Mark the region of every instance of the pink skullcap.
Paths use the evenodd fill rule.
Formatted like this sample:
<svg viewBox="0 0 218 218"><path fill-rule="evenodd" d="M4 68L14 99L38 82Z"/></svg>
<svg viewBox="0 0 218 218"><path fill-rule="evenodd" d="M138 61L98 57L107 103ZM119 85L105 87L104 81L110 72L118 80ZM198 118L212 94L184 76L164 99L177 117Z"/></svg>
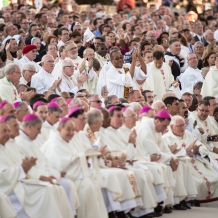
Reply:
<svg viewBox="0 0 218 218"><path fill-rule="evenodd" d="M71 108L70 108L68 112L68 116L70 116L77 111L83 109L79 107L73 107Z"/></svg>
<svg viewBox="0 0 218 218"><path fill-rule="evenodd" d="M15 109L19 106L21 102L19 101L17 101L13 103L13 105Z"/></svg>
<svg viewBox="0 0 218 218"><path fill-rule="evenodd" d="M38 119L38 116L34 114L28 114L23 118L23 122L27 122Z"/></svg>
<svg viewBox="0 0 218 218"><path fill-rule="evenodd" d="M6 101L4 101L0 103L0 109L1 109L7 104L9 103Z"/></svg>
<svg viewBox="0 0 218 218"><path fill-rule="evenodd" d="M4 123L8 117L8 115L5 115L0 118L0 123Z"/></svg>
<svg viewBox="0 0 218 218"><path fill-rule="evenodd" d="M128 107L124 107L123 109L122 107L122 112L125 112L127 108Z"/></svg>
<svg viewBox="0 0 218 218"><path fill-rule="evenodd" d="M53 102L52 102L47 105L49 109L50 108L60 108L59 105Z"/></svg>
<svg viewBox="0 0 218 218"><path fill-rule="evenodd" d="M33 108L34 109L40 105L45 105L45 102L41 101L36 101L38 102L34 103Z"/></svg>
<svg viewBox="0 0 218 218"><path fill-rule="evenodd" d="M72 99L70 98L66 100L66 103L69 105L71 103Z"/></svg>
<svg viewBox="0 0 218 218"><path fill-rule="evenodd" d="M52 99L51 103L56 103L56 102L58 98L59 97L54 97L56 98Z"/></svg>
<svg viewBox="0 0 218 218"><path fill-rule="evenodd" d="M140 114L150 111L148 110L152 110L152 108L148 106L144 106L140 111L139 114Z"/></svg>
<svg viewBox="0 0 218 218"><path fill-rule="evenodd" d="M107 110L110 112L113 110L118 108L118 106L112 106Z"/></svg>
<svg viewBox="0 0 218 218"><path fill-rule="evenodd" d="M59 121L60 124L69 120L72 120L68 117L64 117L60 119L62 120Z"/></svg>
<svg viewBox="0 0 218 218"><path fill-rule="evenodd" d="M156 115L156 117L163 118L163 119L167 119L171 118L169 113L165 110L160 110Z"/></svg>

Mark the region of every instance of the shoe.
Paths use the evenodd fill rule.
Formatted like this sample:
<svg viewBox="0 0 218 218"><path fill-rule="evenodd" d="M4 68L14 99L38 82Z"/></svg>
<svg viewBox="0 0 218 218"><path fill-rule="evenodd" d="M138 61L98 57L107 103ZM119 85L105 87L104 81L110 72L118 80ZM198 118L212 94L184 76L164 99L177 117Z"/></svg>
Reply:
<svg viewBox="0 0 218 218"><path fill-rule="evenodd" d="M128 216L122 211L120 212L116 212L116 216L119 218L128 218Z"/></svg>
<svg viewBox="0 0 218 218"><path fill-rule="evenodd" d="M109 214L108 212L108 217L111 218L118 218L115 214L114 212L110 212Z"/></svg>
<svg viewBox="0 0 218 218"><path fill-rule="evenodd" d="M167 214L172 213L171 207L167 206L166 206L163 211L163 213L169 213Z"/></svg>
<svg viewBox="0 0 218 218"><path fill-rule="evenodd" d="M177 204L173 206L174 209L179 210L188 210L181 204Z"/></svg>
<svg viewBox="0 0 218 218"><path fill-rule="evenodd" d="M191 208L184 199L183 201L179 202L187 209L191 209Z"/></svg>

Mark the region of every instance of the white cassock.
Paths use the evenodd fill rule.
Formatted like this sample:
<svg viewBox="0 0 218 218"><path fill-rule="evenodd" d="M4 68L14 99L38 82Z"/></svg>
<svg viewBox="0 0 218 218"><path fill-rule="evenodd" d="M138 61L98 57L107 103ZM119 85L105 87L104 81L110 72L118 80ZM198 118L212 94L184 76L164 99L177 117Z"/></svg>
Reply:
<svg viewBox="0 0 218 218"><path fill-rule="evenodd" d="M174 204L179 203L178 200L180 201L184 199L188 196L192 196L194 194L192 193L188 193L189 189L186 190L185 184L185 180L183 177L183 170L185 170L181 164L180 163L177 169L177 170L172 172L172 170L170 166L169 165L169 161L170 161L172 157L168 153L169 148L166 147L162 142L162 133L158 133L155 129L154 119L150 118L143 118L140 124L136 126L137 136L137 144L136 144L138 155L139 157L145 155L150 154L148 155L155 154L161 154L161 158L156 162L165 164L168 168L165 168L166 172L171 176L168 179L169 184L171 188L174 187ZM172 175L173 172L173 177Z"/></svg>
<svg viewBox="0 0 218 218"><path fill-rule="evenodd" d="M0 193L0 217L3 218L13 218L17 217L16 213L9 199L6 195L1 192Z"/></svg>
<svg viewBox="0 0 218 218"><path fill-rule="evenodd" d="M112 65L112 64L110 61L106 63L102 68L99 74L99 76L96 89L98 95L101 96L101 91L102 87L107 85L106 80L106 74L108 70L109 70Z"/></svg>
<svg viewBox="0 0 218 218"><path fill-rule="evenodd" d="M22 84L27 85L28 82L27 82L23 76L20 78L19 84Z"/></svg>
<svg viewBox="0 0 218 218"><path fill-rule="evenodd" d="M19 148L23 154L27 157L33 157L37 158L37 161L35 166L34 166L37 170L36 174L31 175L31 178L39 180L40 176L45 176L49 177L51 176L55 177L60 184L64 189L66 191L67 195L71 208L75 215L75 209L77 209L79 205L78 200L78 198L75 185L69 180L63 178L62 179L59 171L51 166L43 154L40 150L26 134L21 130L20 135L16 137L16 143Z"/></svg>
<svg viewBox="0 0 218 218"><path fill-rule="evenodd" d="M22 71L22 67L26 64L33 64L35 67L37 73L43 68L35 62L34 61L30 61L24 54L23 57L20 59L19 60L15 58L14 61L14 63L19 65L19 66Z"/></svg>
<svg viewBox="0 0 218 218"><path fill-rule="evenodd" d="M62 81L60 85L60 88L63 93L63 91L70 92L76 94L79 90L79 88L77 86L77 81L74 75L73 75L70 77L66 75L62 72L60 76L61 79L62 77ZM85 87L80 87L80 89L82 89Z"/></svg>
<svg viewBox="0 0 218 218"><path fill-rule="evenodd" d="M212 96L217 98L218 96L218 68L217 70L216 66L211 66L208 73L207 74L203 83L202 89L201 90L201 94L203 97L208 96Z"/></svg>
<svg viewBox="0 0 218 218"><path fill-rule="evenodd" d="M6 100L7 101L12 104L12 103L18 99L18 95L16 87L14 86L10 80L5 77L1 79L0 80L0 98L4 101Z"/></svg>
<svg viewBox="0 0 218 218"><path fill-rule="evenodd" d="M73 61L74 67L75 72L74 73L78 71L79 71L79 64L80 66L83 60L81 57L77 56L77 58L75 59L70 59Z"/></svg>
<svg viewBox="0 0 218 218"><path fill-rule="evenodd" d="M59 58L58 62L56 63L52 72L53 75L57 80L59 76L60 77L62 70L62 65L63 59Z"/></svg>
<svg viewBox="0 0 218 218"><path fill-rule="evenodd" d="M46 72L42 67L41 69L37 74L33 75L32 79L31 80L31 87L36 88L38 93L38 94L42 94L50 88L53 84L55 80L55 78L53 74L51 73Z"/></svg>
<svg viewBox="0 0 218 218"><path fill-rule="evenodd" d="M0 185L0 191L8 196L13 206L17 213L18 217L26 218L31 217L53 217L57 218L68 217L74 217L71 209L66 195L62 187L51 184L47 182L43 182L32 178L32 175L37 174L37 171L35 167L32 167L26 175L21 165L24 156L16 150L13 150L13 146L17 146L13 141L11 142L7 142L7 144L12 143L10 151L7 147L0 145Z"/></svg>
<svg viewBox="0 0 218 218"><path fill-rule="evenodd" d="M190 66L184 71L185 72L181 74L179 80L181 84L182 88L182 92L186 92L188 89L192 89L193 90L194 85L198 82L204 82L204 79L201 73L201 69L200 71L197 67L196 69L190 67Z"/></svg>
<svg viewBox="0 0 218 218"><path fill-rule="evenodd" d="M133 166L129 164L126 164L126 168L134 172L142 195L143 204L143 208L154 208L157 203L160 199L158 198L161 196L157 196L153 183L154 183L154 179L152 174L147 166L143 166L137 163L134 163ZM100 130L97 134L101 139L102 145L107 145L111 152L116 151L124 151L127 155L127 160L132 160L132 158L135 152L134 145L130 143L121 143L121 142L117 136L117 130L111 127L105 128L107 129L101 128ZM163 197L165 200L165 195L163 192ZM130 154L132 150L133 154Z"/></svg>
<svg viewBox="0 0 218 218"><path fill-rule="evenodd" d="M95 57L99 62L101 67L102 67L107 63L107 59L104 57L103 57L96 52L95 53Z"/></svg>
<svg viewBox="0 0 218 218"><path fill-rule="evenodd" d="M124 92L124 87L133 88L134 84L133 83L133 79L131 76L129 71L131 64L126 63L126 64L123 65L123 68L115 68L112 64L111 67L106 73L106 82L109 94L110 95L115 95L119 98L123 98L125 93ZM140 67L135 67L134 76L137 80L142 80L147 78L147 75L142 71ZM127 69L127 71L125 74L125 69Z"/></svg>
<svg viewBox="0 0 218 218"><path fill-rule="evenodd" d="M81 73L83 74L85 74L83 73L88 74L88 80L83 83L83 87L90 93L88 94L96 94L97 92L96 93L96 88L98 80L98 76L96 72L94 70L92 66L91 70L88 70L88 61L86 61L85 66L85 70L82 72L80 72L80 69L82 62L81 63L78 67L78 69L74 74L76 79L77 78L79 77ZM83 58L82 61L84 60Z"/></svg>
<svg viewBox="0 0 218 218"><path fill-rule="evenodd" d="M130 210L130 208L134 208L142 205L142 202L140 197L141 193L139 192L138 191L138 187L136 184L135 192L133 189L129 180L129 178L125 171L121 169L115 168L108 168L105 164L102 158L99 159L100 172L102 176L103 180L103 191L104 199L108 197L110 201L108 205L106 202L107 209L112 208L113 208L113 212L115 210L121 211ZM96 139L95 135L92 133L88 125L87 124L84 130L85 131L80 131L73 140L75 144L79 144L75 142L78 140L83 146L80 145L79 151L81 152L81 148L82 148L84 153L85 150L92 148L91 147L94 143ZM112 182L109 181L114 181Z"/></svg>
<svg viewBox="0 0 218 218"><path fill-rule="evenodd" d="M218 129L218 123L215 119L214 117L209 115L208 118L210 121L214 129Z"/></svg>
<svg viewBox="0 0 218 218"><path fill-rule="evenodd" d="M107 213L102 196L100 189L100 187L97 183L92 177L91 173L87 166L87 161L84 153L79 153L74 149L74 145L63 140L58 132L56 134L52 135L42 147L41 150L46 157L49 163L60 172L66 171L65 179L66 178L74 181L76 186L77 186L77 190L80 202L80 206L77 210L77 216L83 218L108 218ZM81 144L77 145L81 147Z"/></svg>
<svg viewBox="0 0 218 218"><path fill-rule="evenodd" d="M199 149L199 154L195 154L191 152L190 153L189 155L188 155L190 159L189 164L189 169L191 172L197 188L198 193L197 195L197 199L202 200L207 199L214 198L218 196L218 175L216 171L214 169L210 161L205 157L205 153L206 147L199 141L197 141L196 144L198 146L202 145ZM169 144L171 145L176 143L178 146L178 148L182 148L185 144L185 149L189 147L189 146L195 139L195 138L191 132L185 131L183 137L179 137L174 135L171 130L169 132L165 134L162 138L163 139L163 143L167 145ZM212 206L217 207L217 202L210 202L212 203L207 203L203 205L205 206ZM185 158L189 158L186 156L181 158L181 159ZM190 177L189 175L188 180Z"/></svg>
<svg viewBox="0 0 218 218"><path fill-rule="evenodd" d="M147 81L146 79L147 89L153 91L156 95L155 100L162 100L162 97L165 92L170 88L174 80L174 78L172 74L171 69L167 63L163 62L161 69L156 68L156 67L152 61L149 65L149 73Z"/></svg>

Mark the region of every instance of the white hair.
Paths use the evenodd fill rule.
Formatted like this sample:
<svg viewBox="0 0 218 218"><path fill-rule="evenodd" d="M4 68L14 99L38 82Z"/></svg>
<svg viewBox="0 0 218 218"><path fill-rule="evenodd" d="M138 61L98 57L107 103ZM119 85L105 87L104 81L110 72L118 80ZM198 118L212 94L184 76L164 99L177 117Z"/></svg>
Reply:
<svg viewBox="0 0 218 218"><path fill-rule="evenodd" d="M96 109L94 109L90 110L87 114L87 120L88 124L92 124L97 121L99 121L99 122L103 120L103 116L100 110Z"/></svg>
<svg viewBox="0 0 218 218"><path fill-rule="evenodd" d="M95 51L91 48L87 48L83 51L83 55L85 55L88 50L90 50Z"/></svg>
<svg viewBox="0 0 218 218"><path fill-rule="evenodd" d="M34 68L36 71L35 65L31 63L26 63L28 64L24 64L22 67L22 71L27 70Z"/></svg>
<svg viewBox="0 0 218 218"><path fill-rule="evenodd" d="M207 30L203 33L203 37L206 38L208 33L208 32L212 31L209 29Z"/></svg>
<svg viewBox="0 0 218 218"><path fill-rule="evenodd" d="M68 66L70 64L74 65L72 59L68 58L65 58L62 62L62 69L66 66Z"/></svg>
<svg viewBox="0 0 218 218"><path fill-rule="evenodd" d="M176 125L176 123L179 119L180 120L184 121L184 118L178 115L174 115L176 116L172 116L171 119L170 125Z"/></svg>
<svg viewBox="0 0 218 218"><path fill-rule="evenodd" d="M151 108L154 108L152 109L157 110L158 108L158 106L161 102L163 104L165 103L159 100L158 100L154 102L153 102L151 106Z"/></svg>
<svg viewBox="0 0 218 218"><path fill-rule="evenodd" d="M36 37L33 37L31 40L31 44L33 44L35 40L39 40L40 42L40 38Z"/></svg>
<svg viewBox="0 0 218 218"><path fill-rule="evenodd" d="M7 75L11 73L11 72L15 72L18 67L19 69L19 65L12 63L11 64L7 64L5 68L5 72L4 70L5 75Z"/></svg>
<svg viewBox="0 0 218 218"><path fill-rule="evenodd" d="M134 111L138 109L139 107L141 110L142 106L137 102L131 102L129 105Z"/></svg>

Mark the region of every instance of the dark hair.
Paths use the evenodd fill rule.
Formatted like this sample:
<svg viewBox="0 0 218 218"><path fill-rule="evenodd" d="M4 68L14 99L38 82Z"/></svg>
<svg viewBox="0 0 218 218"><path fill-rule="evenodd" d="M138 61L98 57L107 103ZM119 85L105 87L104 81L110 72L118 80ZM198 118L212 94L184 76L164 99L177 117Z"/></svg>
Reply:
<svg viewBox="0 0 218 218"><path fill-rule="evenodd" d="M184 92L181 97L186 96L192 96L192 94L188 92Z"/></svg>
<svg viewBox="0 0 218 218"><path fill-rule="evenodd" d="M21 7L26 6L23 4L19 4L17 8L19 11Z"/></svg>
<svg viewBox="0 0 218 218"><path fill-rule="evenodd" d="M182 99L177 100L180 102L186 102Z"/></svg>
<svg viewBox="0 0 218 218"><path fill-rule="evenodd" d="M125 32L126 30L126 25L130 23L127 22L123 24L122 27Z"/></svg>
<svg viewBox="0 0 218 218"><path fill-rule="evenodd" d="M170 97L166 97L163 101L166 106L169 104L172 105L174 101L180 100L178 98L173 96L168 96Z"/></svg>
<svg viewBox="0 0 218 218"><path fill-rule="evenodd" d="M202 101L204 101L208 103L210 106L210 100L215 99L217 99L215 97L211 96L205 96Z"/></svg>
<svg viewBox="0 0 218 218"><path fill-rule="evenodd" d="M216 107L213 112L213 116L218 113L218 107Z"/></svg>
<svg viewBox="0 0 218 218"><path fill-rule="evenodd" d="M166 120L171 121L171 118L161 118L157 116L154 117L155 120L160 120L158 121L162 122Z"/></svg>
<svg viewBox="0 0 218 218"><path fill-rule="evenodd" d="M169 41L169 45L171 45L175 42L181 42L177 39L173 39Z"/></svg>
<svg viewBox="0 0 218 218"><path fill-rule="evenodd" d="M76 38L78 36L82 36L81 33L80 33L77 31L72 31L74 32L70 33L69 37L72 38L70 37Z"/></svg>
<svg viewBox="0 0 218 218"><path fill-rule="evenodd" d="M2 51L0 53L0 58L4 63L7 59L7 58L6 54Z"/></svg>
<svg viewBox="0 0 218 218"><path fill-rule="evenodd" d="M131 29L132 32L136 30L135 29L138 25L139 27L139 24L136 24L132 26Z"/></svg>
<svg viewBox="0 0 218 218"><path fill-rule="evenodd" d="M111 19L112 21L112 18L106 18L104 22L104 24L107 24L108 26L108 23Z"/></svg>
<svg viewBox="0 0 218 218"><path fill-rule="evenodd" d="M64 26L62 26L58 31L58 35L62 35L62 31L64 30L69 32L68 28Z"/></svg>
<svg viewBox="0 0 218 218"><path fill-rule="evenodd" d="M53 44L48 44L46 47L46 52L48 52L49 45L50 46L55 46L57 51L57 48L58 50L57 45Z"/></svg>
<svg viewBox="0 0 218 218"><path fill-rule="evenodd" d="M100 71L99 70L101 66L99 61L97 60L99 59L93 58L93 67L96 71Z"/></svg>
<svg viewBox="0 0 218 218"><path fill-rule="evenodd" d="M135 39L133 39L129 41L128 46L131 46L132 42L139 42Z"/></svg>
<svg viewBox="0 0 218 218"><path fill-rule="evenodd" d="M112 100L114 97L118 97L115 95L110 95L109 97L108 95L104 101L105 107L106 107L112 104Z"/></svg>
<svg viewBox="0 0 218 218"><path fill-rule="evenodd" d="M164 59L164 53L161 51L154 51L153 54L153 58L155 58L157 60Z"/></svg>
<svg viewBox="0 0 218 218"><path fill-rule="evenodd" d="M142 43L140 47L141 49L141 51L143 51L145 46L150 45L151 47L151 44L147 41L146 41Z"/></svg>
<svg viewBox="0 0 218 218"><path fill-rule="evenodd" d="M211 52L207 54L204 58L202 63L203 67L209 67L209 65L208 60L211 55L213 54L217 55L216 54L215 52Z"/></svg>
<svg viewBox="0 0 218 218"><path fill-rule="evenodd" d="M116 106L116 108L115 108L110 111L109 112L110 116L113 116L114 115L114 111L122 111L122 108L116 105L111 105L105 108L107 108L108 109L113 106Z"/></svg>
<svg viewBox="0 0 218 218"><path fill-rule="evenodd" d="M51 39L53 39L53 38L57 40L58 43L58 38L54 35L49 35L46 42L48 45L49 43L50 45Z"/></svg>
<svg viewBox="0 0 218 218"><path fill-rule="evenodd" d="M102 18L96 18L95 20L94 18L93 25L96 26L97 25L97 21L100 20L102 20Z"/></svg>
<svg viewBox="0 0 218 218"><path fill-rule="evenodd" d="M123 98L119 98L119 100L122 104L125 103L130 103L126 100L128 99Z"/></svg>
<svg viewBox="0 0 218 218"><path fill-rule="evenodd" d="M48 102L50 102L55 98L60 97L60 95L56 94L52 94L48 96Z"/></svg>
<svg viewBox="0 0 218 218"><path fill-rule="evenodd" d="M200 81L198 82L193 86L193 90L196 89L200 90L202 88L203 84L204 83Z"/></svg>
<svg viewBox="0 0 218 218"><path fill-rule="evenodd" d="M209 102L205 100L200 101L198 102L198 106L204 105L205 106L210 106Z"/></svg>
<svg viewBox="0 0 218 218"><path fill-rule="evenodd" d="M80 115L81 115L85 112L84 109L80 108L82 109L80 109L69 116L68 117L72 118L76 118Z"/></svg>
<svg viewBox="0 0 218 218"><path fill-rule="evenodd" d="M152 91L150 90L144 90L144 92L143 90L141 94L143 95L143 96L145 100L146 102L147 100L146 93L150 93L148 92L152 93Z"/></svg>

